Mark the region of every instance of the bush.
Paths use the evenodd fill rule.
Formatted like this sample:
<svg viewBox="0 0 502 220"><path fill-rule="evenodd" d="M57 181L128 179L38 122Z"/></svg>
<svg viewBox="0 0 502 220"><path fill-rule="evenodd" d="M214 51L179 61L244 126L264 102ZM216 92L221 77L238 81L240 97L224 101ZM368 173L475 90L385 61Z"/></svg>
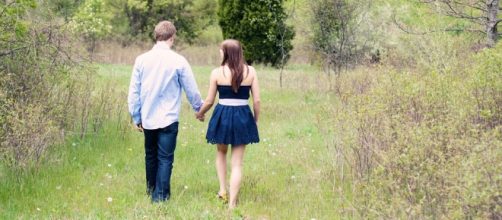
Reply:
<svg viewBox="0 0 502 220"><path fill-rule="evenodd" d="M289 58L289 52L292 48L291 40L294 36L293 28L285 24L285 20L287 16L283 9L283 0L266 0L243 2L239 0L220 0L218 13L219 19L219 24L223 33L223 38L227 39L230 38L238 40L243 44L245 58L250 65L254 62L266 64L270 64L273 66L280 66L285 64Z"/></svg>
<svg viewBox="0 0 502 220"><path fill-rule="evenodd" d="M79 53L77 43L72 39L78 39L68 34L65 25L51 20L50 12L44 10L44 4L34 10L34 1L17 1L7 5L0 5L0 11L6 11L5 18L0 23L0 120L1 124L0 135L0 155L3 164L12 167L28 167L39 162L47 150L55 146L65 139L66 134L78 134L82 136L88 133L88 127L99 126L105 108L101 107L102 99L93 90L93 76L95 71L76 58ZM30 18L24 15L28 12L32 13ZM100 113L92 114L96 111Z"/></svg>
<svg viewBox="0 0 502 220"><path fill-rule="evenodd" d="M346 214L365 219L406 219L483 218L500 219L502 215L502 177L499 172L502 168L502 138L501 133L502 125L500 117L502 108L502 44L494 49L486 50L467 59L464 63L474 63L468 68L464 68L460 63L437 71L431 68L426 72L420 73L402 70L389 72L386 67L375 73L369 74L365 73L340 76L340 97L342 104L326 111L334 117L328 122L319 122L319 128L324 131L326 141L338 162L333 169L343 170L344 165L350 167L350 179L355 183L349 190L341 186L342 194L351 194L353 209L346 210Z"/></svg>
<svg viewBox="0 0 502 220"><path fill-rule="evenodd" d="M169 20L173 22L177 29L177 36L182 42L193 43L198 35L208 26L214 23L216 11L216 0L174 1L152 1L130 0L125 2L125 16L128 20L129 28L128 32L123 34L128 34L141 39L153 39L153 29L158 22L164 20Z"/></svg>

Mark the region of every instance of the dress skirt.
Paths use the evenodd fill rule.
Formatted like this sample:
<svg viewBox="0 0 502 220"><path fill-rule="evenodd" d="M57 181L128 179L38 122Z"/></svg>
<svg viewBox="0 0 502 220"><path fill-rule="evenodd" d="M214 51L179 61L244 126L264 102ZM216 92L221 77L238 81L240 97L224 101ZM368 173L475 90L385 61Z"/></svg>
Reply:
<svg viewBox="0 0 502 220"><path fill-rule="evenodd" d="M237 106L232 106L217 104L210 119L206 136L207 142L213 144L245 145L259 142L259 136L257 126L251 111L249 105Z"/></svg>

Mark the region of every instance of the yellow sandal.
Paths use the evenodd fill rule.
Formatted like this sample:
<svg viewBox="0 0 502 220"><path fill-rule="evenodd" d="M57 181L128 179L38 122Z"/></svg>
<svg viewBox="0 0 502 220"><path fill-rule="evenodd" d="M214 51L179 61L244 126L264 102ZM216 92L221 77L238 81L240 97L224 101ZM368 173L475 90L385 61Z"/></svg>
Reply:
<svg viewBox="0 0 502 220"><path fill-rule="evenodd" d="M226 193L220 195L218 192L217 195L218 199L222 200L224 203L228 203L228 197Z"/></svg>

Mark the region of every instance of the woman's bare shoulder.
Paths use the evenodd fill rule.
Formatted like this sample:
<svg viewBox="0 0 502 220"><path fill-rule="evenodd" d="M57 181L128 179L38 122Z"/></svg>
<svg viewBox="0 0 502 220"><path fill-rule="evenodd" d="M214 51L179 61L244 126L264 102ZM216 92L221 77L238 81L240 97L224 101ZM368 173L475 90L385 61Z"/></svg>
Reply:
<svg viewBox="0 0 502 220"><path fill-rule="evenodd" d="M221 67L216 67L218 68L214 68L211 72L211 74L214 74L219 72L220 70L221 72Z"/></svg>
<svg viewBox="0 0 502 220"><path fill-rule="evenodd" d="M211 71L211 77L217 77L220 72L221 72L221 68L219 67L215 68Z"/></svg>
<svg viewBox="0 0 502 220"><path fill-rule="evenodd" d="M256 75L256 71L254 67L249 65L248 64L248 68L249 76L255 77L254 76Z"/></svg>

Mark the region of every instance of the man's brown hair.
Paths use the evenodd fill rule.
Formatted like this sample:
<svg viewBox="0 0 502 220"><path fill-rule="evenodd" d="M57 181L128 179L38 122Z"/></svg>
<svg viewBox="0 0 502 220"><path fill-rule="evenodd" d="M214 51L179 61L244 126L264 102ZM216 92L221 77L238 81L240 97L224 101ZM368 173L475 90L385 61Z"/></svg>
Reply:
<svg viewBox="0 0 502 220"><path fill-rule="evenodd" d="M165 41L169 39L175 35L176 33L176 28L172 22L168 21L161 21L156 25L154 30L154 34L156 41Z"/></svg>

